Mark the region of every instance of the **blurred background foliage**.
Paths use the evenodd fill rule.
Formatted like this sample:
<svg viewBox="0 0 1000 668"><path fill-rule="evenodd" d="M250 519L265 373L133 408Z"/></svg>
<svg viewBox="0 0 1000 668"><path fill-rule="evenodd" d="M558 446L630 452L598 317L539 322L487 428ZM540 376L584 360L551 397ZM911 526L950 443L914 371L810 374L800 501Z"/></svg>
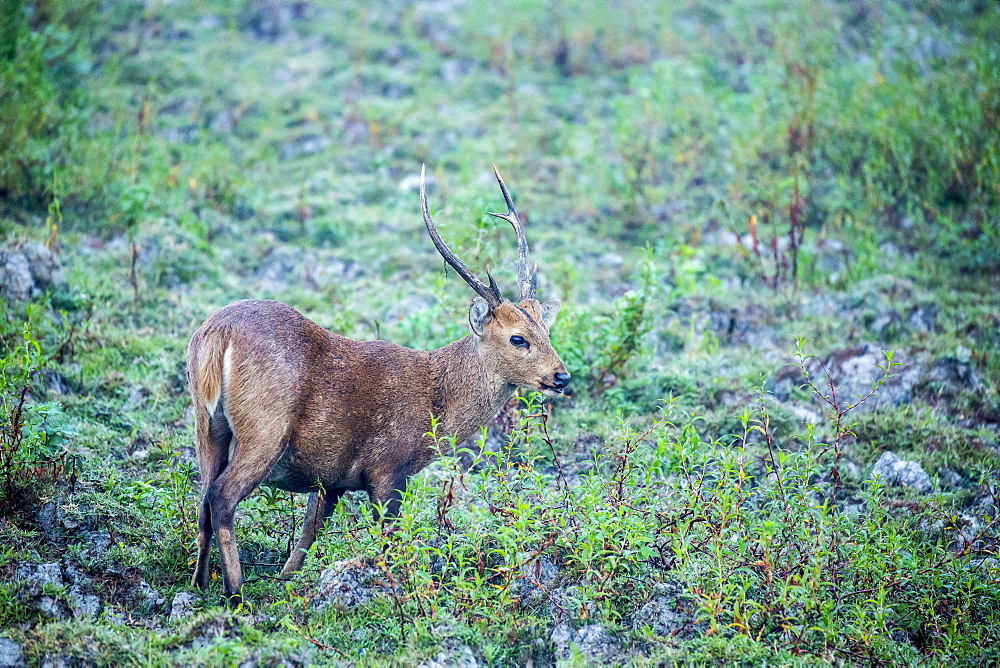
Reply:
<svg viewBox="0 0 1000 668"><path fill-rule="evenodd" d="M385 218L414 219L413 191L399 183L426 161L445 191L436 204L455 211L482 211L490 193L481 187L485 165L497 161L531 209L531 220L545 230L577 229L633 245L690 242L724 233L759 235L762 246L800 233L847 242L863 261L884 240L930 252L959 271L998 269L1000 67L995 42L998 8L992 3L920 3L919 13L895 4L745 3L722 8L700 3L570 4L503 3L407 4L388 9L363 3L247 5L219 3L207 18L201 3L14 1L2 3L0 189L5 222L31 226L59 201L67 228L109 234L163 216L208 238L214 225L198 212L207 205L233 221L333 246L370 233L363 210L377 207ZM149 46L159 39L174 43L170 52ZM795 270L808 278L808 264Z"/></svg>

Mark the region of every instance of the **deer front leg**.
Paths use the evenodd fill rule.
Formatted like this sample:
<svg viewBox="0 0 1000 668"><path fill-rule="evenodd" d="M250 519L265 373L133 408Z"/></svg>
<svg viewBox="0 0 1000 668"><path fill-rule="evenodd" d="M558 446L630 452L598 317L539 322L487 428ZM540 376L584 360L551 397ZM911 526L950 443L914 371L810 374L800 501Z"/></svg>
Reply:
<svg viewBox="0 0 1000 668"><path fill-rule="evenodd" d="M373 481L369 484L367 489L376 519L382 523L384 531L386 523L390 523L399 513L402 500L402 493L405 489L408 477L404 475L396 475L392 476L386 476ZM379 515L379 508L383 509Z"/></svg>
<svg viewBox="0 0 1000 668"><path fill-rule="evenodd" d="M306 554L316 539L320 527L325 525L326 520L332 513L345 490L336 489L327 492L321 491L310 494L306 516L303 525L302 534L297 544L290 554L281 572L281 576L286 576L302 567Z"/></svg>

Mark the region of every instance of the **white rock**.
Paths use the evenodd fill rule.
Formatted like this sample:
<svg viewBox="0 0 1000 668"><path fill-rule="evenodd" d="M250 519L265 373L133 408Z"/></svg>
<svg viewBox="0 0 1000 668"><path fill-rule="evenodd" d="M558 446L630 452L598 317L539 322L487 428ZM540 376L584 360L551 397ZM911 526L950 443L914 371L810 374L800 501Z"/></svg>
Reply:
<svg viewBox="0 0 1000 668"><path fill-rule="evenodd" d="M933 484L929 476L918 463L900 459L892 451L885 451L874 466L871 475L872 479L879 478L883 483L893 486L899 486L911 488L925 494L933 491Z"/></svg>

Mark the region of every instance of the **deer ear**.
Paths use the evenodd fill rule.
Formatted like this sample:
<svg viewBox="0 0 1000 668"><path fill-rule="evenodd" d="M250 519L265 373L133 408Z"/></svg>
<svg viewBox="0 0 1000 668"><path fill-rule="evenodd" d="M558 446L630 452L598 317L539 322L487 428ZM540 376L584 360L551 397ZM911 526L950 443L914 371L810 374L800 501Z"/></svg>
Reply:
<svg viewBox="0 0 1000 668"><path fill-rule="evenodd" d="M492 318L491 310L488 304L482 297L475 296L470 307L469 318L470 327L475 335L482 336L483 332L483 328Z"/></svg>
<svg viewBox="0 0 1000 668"><path fill-rule="evenodd" d="M557 299L550 299L540 303L541 312L544 326L547 330L551 328L555 321L561 306L561 301Z"/></svg>

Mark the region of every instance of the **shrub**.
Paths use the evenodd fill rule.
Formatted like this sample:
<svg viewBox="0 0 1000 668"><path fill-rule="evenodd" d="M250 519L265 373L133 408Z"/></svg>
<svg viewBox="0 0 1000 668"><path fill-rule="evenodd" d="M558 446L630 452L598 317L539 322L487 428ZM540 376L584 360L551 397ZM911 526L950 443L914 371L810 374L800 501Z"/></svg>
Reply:
<svg viewBox="0 0 1000 668"><path fill-rule="evenodd" d="M24 327L22 344L0 359L0 507L4 515L13 515L28 509L36 498L41 484L56 482L69 466L75 476L75 460L69 457L66 448L66 439L73 433L61 423L60 404L49 402L31 403L30 390L39 377L38 373L43 363L40 345L33 338L29 329Z"/></svg>

